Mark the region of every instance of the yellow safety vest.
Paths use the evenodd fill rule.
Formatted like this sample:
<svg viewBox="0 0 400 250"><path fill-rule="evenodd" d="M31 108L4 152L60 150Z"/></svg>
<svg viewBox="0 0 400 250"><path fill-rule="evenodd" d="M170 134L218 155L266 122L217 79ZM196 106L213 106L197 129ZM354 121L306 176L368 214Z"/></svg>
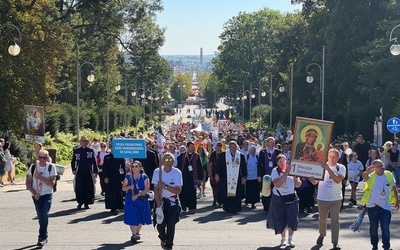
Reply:
<svg viewBox="0 0 400 250"><path fill-rule="evenodd" d="M373 172L370 177L368 181L366 183L364 187L364 193L362 199L361 197L361 202L365 203L365 204L369 202L370 197L372 189L374 186L374 185L376 178L376 174L377 173ZM395 195L393 190L393 186L394 186L392 173L389 171L385 170L384 173L389 183L389 191L390 189L389 196L389 200L390 204L394 204L395 202Z"/></svg>

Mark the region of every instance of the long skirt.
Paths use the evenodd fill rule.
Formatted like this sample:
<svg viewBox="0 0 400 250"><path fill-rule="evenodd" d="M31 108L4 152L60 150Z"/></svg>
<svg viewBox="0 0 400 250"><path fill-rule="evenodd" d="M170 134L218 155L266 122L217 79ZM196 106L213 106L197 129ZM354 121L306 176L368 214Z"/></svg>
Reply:
<svg viewBox="0 0 400 250"><path fill-rule="evenodd" d="M275 230L275 234L281 234L287 226L294 231L296 231L298 227L298 217L299 209L298 211L299 202L297 198L293 203L289 204L285 204L280 196L273 194L271 194L272 197L268 214L267 221L267 228Z"/></svg>
<svg viewBox="0 0 400 250"><path fill-rule="evenodd" d="M246 196L245 203L248 204L254 204L260 202L260 184L257 179L253 180L247 180L246 183Z"/></svg>

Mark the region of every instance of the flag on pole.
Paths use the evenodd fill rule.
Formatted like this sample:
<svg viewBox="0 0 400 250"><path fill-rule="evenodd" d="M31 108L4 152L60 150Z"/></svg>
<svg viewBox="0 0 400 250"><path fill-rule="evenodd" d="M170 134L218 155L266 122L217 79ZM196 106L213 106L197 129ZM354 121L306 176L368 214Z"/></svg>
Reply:
<svg viewBox="0 0 400 250"><path fill-rule="evenodd" d="M364 205L362 212L360 213L354 222L350 225L349 229L353 231L354 232L358 231L358 232L360 231L360 227L367 210L366 206Z"/></svg>
<svg viewBox="0 0 400 250"><path fill-rule="evenodd" d="M156 130L157 138L157 142L158 150L159 154L162 154L163 153L164 145L165 141L166 141L163 135Z"/></svg>

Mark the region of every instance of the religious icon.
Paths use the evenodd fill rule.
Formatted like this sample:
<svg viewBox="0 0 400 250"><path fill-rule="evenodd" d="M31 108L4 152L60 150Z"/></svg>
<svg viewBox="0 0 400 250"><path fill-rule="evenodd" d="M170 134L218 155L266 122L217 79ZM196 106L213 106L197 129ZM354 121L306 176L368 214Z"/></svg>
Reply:
<svg viewBox="0 0 400 250"><path fill-rule="evenodd" d="M324 172L321 164L326 162L333 126L333 122L300 117L297 117L296 120L294 134L291 157L291 161L292 168L290 174L302 177L313 177L316 179L322 179Z"/></svg>

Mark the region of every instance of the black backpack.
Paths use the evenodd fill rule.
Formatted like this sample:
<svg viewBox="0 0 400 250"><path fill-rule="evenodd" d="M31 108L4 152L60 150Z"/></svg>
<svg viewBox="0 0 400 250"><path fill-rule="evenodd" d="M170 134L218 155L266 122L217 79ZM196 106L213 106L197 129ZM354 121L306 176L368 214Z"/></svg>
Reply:
<svg viewBox="0 0 400 250"><path fill-rule="evenodd" d="M57 182L60 178L60 176L58 173L56 176L55 183L53 187L53 192L56 192L57 190ZM34 175L34 171L36 166L36 164L33 164L31 169L31 173L32 177ZM52 167L56 167L52 164L49 164L48 169L49 175L50 175L52 168Z"/></svg>

